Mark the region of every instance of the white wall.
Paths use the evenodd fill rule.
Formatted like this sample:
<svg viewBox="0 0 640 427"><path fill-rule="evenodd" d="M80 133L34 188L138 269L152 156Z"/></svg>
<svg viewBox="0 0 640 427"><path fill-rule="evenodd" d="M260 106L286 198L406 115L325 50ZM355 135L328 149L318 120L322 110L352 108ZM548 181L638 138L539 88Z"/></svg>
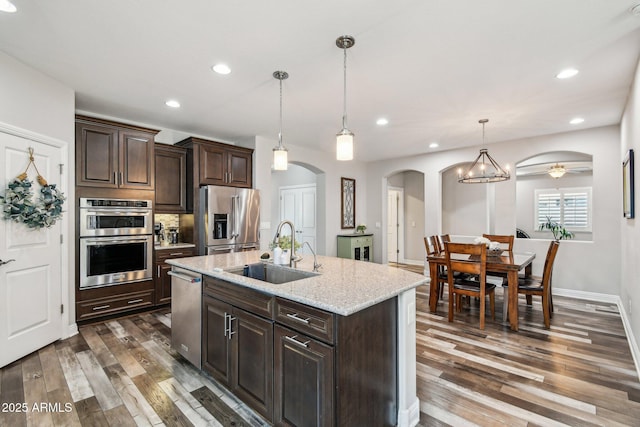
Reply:
<svg viewBox="0 0 640 427"><path fill-rule="evenodd" d="M593 155L593 177L594 229L592 242L563 241L557 256L554 272L554 287L589 292L617 295L620 281L620 253L621 193L621 182L618 126L605 127L487 145L490 153L501 165L514 165L520 161L541 153L562 150L583 152ZM368 213L370 222L386 223L386 198L382 196L386 187L386 177L399 171L409 169L423 172L425 176L425 235L438 234L442 231L442 184L441 171L476 158L480 146L371 163L367 166L368 188ZM484 229L475 230L474 235L480 235L492 226L494 234L513 234L516 226L516 183L514 178L506 182L493 184L495 220ZM537 255L534 265L534 273L541 273L549 241L534 239L516 239L515 250L534 251ZM387 256L381 250L387 236L378 228L374 228L375 261L380 261Z"/></svg>
<svg viewBox="0 0 640 427"><path fill-rule="evenodd" d="M459 185L458 180L457 167L452 167L442 173L442 234L459 235L473 235L477 233L477 230L486 230L488 218L488 197L487 190L492 186L501 184L481 184Z"/></svg>
<svg viewBox="0 0 640 427"><path fill-rule="evenodd" d="M30 67L1 52L0 54L0 122L30 132L60 141L67 156L64 160L66 168L60 187L68 200L74 200L75 166L74 146L75 132L75 95L73 90ZM66 308L66 326L61 335L65 336L76 330L75 323L75 253L73 244L67 244L68 249L63 257L62 283L66 285L62 293L63 303ZM73 242L75 217L73 206L67 202L64 211L62 228L65 242Z"/></svg>
<svg viewBox="0 0 640 427"><path fill-rule="evenodd" d="M624 305L635 342L640 342L640 316L635 314L640 303L640 225L638 221L640 214L640 181L638 177L640 173L640 67L638 67L635 74L635 78L621 122L621 142L619 150L615 153L618 159L618 171L622 160L629 149L634 149L635 171L634 185L635 189L635 219L621 219L620 229L621 239L621 277L619 293ZM621 189L621 177L618 183L618 189ZM617 209L620 216L621 216L621 209Z"/></svg>
<svg viewBox="0 0 640 427"><path fill-rule="evenodd" d="M317 231L317 250L319 254L336 256L337 250L337 235L353 231L341 229L340 213L341 191L340 177L356 178L356 223L367 223L367 206L365 202L368 192L367 188L365 164L357 161L342 162L335 160L335 154L304 148L288 142L286 145L289 162L294 162L316 171L317 206L319 219ZM261 200L273 200L272 194L278 191L277 185L274 181L270 170L272 161L272 148L277 144L276 140L258 136L256 140L254 157L256 172L255 187L261 190ZM273 208L271 203L261 205L261 222L271 224L279 220L272 217ZM269 239L273 237L262 231L261 240L261 247L268 247ZM332 135L327 142L336 144ZM326 220L320 221L323 212Z"/></svg>

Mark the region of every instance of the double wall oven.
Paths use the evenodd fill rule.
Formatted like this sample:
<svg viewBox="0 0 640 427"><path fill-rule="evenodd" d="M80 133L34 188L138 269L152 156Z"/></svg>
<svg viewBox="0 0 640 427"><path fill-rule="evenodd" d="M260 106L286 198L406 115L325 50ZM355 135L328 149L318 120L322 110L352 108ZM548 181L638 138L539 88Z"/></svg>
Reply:
<svg viewBox="0 0 640 427"><path fill-rule="evenodd" d="M133 200L115 199L81 198L79 208L80 226L80 289L114 285L152 279L153 220L151 200Z"/></svg>

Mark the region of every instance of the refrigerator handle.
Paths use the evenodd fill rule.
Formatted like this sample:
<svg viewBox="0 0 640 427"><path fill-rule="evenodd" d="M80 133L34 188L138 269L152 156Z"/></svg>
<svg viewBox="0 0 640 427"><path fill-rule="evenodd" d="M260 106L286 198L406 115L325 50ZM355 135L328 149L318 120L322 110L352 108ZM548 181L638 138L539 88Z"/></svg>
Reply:
<svg viewBox="0 0 640 427"><path fill-rule="evenodd" d="M232 196L232 212L233 222L232 235L231 237L235 239L239 236L238 229L237 229L239 222L239 197L239 195Z"/></svg>

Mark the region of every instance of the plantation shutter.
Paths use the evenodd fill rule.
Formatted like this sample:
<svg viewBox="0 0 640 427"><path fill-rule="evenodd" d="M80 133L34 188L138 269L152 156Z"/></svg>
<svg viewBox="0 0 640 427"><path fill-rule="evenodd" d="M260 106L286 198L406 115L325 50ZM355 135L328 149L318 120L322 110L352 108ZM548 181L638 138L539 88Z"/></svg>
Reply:
<svg viewBox="0 0 640 427"><path fill-rule="evenodd" d="M564 207L563 224L568 228L586 228L589 222L588 218L589 214L588 195L586 192L568 192L564 194Z"/></svg>
<svg viewBox="0 0 640 427"><path fill-rule="evenodd" d="M547 222L547 216L554 222L561 222L561 193L538 193L537 206L537 217L538 227L542 224Z"/></svg>

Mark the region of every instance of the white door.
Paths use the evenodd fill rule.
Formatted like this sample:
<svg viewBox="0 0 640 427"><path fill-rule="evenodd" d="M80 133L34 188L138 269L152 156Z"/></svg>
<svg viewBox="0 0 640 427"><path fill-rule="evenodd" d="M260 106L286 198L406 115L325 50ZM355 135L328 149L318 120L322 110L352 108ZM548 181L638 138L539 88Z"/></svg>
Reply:
<svg viewBox="0 0 640 427"><path fill-rule="evenodd" d="M403 207L404 193L402 188L394 189L388 188L387 199L387 258L388 262L403 262L404 257L403 252L404 241L403 234Z"/></svg>
<svg viewBox="0 0 640 427"><path fill-rule="evenodd" d="M62 260L60 239L61 231L61 221L57 221L51 228L31 229L23 224L0 219L0 259L4 261L14 260L6 264L0 266L0 368L60 338L62 330L61 297L61 266ZM0 191L3 195L8 182L24 171L28 163L28 148L33 147L35 154L35 161L41 175L51 184L60 184L59 166L62 162L61 149L16 136L0 132ZM39 194L39 186L36 180L37 175L32 167L29 172L29 178L34 184L34 201ZM66 201L64 211L68 210L68 201Z"/></svg>
<svg viewBox="0 0 640 427"><path fill-rule="evenodd" d="M288 219L293 222L296 228L296 241L302 243L306 241L310 244L314 251L316 250L316 185L308 186L284 187L280 188L280 220ZM306 246L301 249L301 253L310 253Z"/></svg>

